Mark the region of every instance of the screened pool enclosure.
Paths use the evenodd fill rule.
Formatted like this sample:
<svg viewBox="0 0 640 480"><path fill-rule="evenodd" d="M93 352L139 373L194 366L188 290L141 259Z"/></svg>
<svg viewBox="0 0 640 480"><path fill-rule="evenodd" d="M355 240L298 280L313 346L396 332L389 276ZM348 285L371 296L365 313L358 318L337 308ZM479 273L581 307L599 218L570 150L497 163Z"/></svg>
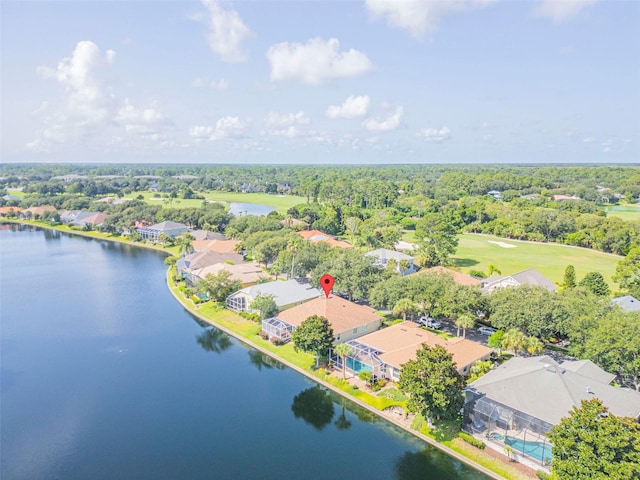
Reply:
<svg viewBox="0 0 640 480"><path fill-rule="evenodd" d="M542 466L548 466L552 458L552 446L546 435L553 425L525 413L509 407L483 396L476 398L465 405L465 429L472 433L482 435L487 440L512 447L514 452L527 457Z"/></svg>

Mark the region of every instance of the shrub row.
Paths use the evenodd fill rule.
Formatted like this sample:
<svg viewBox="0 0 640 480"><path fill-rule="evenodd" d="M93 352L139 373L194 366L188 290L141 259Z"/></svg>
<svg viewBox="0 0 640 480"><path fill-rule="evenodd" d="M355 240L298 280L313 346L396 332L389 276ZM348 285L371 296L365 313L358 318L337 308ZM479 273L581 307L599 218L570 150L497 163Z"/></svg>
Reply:
<svg viewBox="0 0 640 480"><path fill-rule="evenodd" d="M484 449L485 447L485 443L469 434L464 432L460 432L459 437L466 442L480 449Z"/></svg>

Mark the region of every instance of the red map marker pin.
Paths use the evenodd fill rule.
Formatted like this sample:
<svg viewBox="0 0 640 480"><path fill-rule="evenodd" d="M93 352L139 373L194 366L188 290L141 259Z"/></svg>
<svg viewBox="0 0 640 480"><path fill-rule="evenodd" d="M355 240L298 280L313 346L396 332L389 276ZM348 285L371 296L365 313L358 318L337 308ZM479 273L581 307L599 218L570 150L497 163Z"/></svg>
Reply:
<svg viewBox="0 0 640 480"><path fill-rule="evenodd" d="M328 274L324 274L320 279L320 284L325 293L327 299L329 296L329 294L334 284L334 278L330 275Z"/></svg>

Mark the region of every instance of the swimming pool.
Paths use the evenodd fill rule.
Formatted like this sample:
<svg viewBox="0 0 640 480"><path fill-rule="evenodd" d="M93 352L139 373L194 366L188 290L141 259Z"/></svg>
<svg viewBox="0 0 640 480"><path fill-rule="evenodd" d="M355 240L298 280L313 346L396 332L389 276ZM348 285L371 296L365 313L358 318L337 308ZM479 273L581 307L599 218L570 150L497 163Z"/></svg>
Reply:
<svg viewBox="0 0 640 480"><path fill-rule="evenodd" d="M506 437L503 435L496 433L491 433L490 437L500 441L512 447L517 453L523 453L528 456L536 459L542 462L546 459L550 462L552 458L551 444L547 443L532 441L525 441L521 439L510 437Z"/></svg>

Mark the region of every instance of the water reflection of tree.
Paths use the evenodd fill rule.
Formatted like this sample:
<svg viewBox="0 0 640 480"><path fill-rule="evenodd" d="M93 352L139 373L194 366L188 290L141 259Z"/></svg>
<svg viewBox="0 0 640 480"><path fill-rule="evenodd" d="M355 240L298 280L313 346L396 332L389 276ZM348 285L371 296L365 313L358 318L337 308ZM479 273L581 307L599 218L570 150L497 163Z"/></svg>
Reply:
<svg viewBox="0 0 640 480"><path fill-rule="evenodd" d="M466 468L459 462L432 447L428 447L421 451L415 452L407 451L394 462L394 478L400 480L408 480L429 478L434 480L459 478L474 479L486 478L480 474L474 476L471 469Z"/></svg>
<svg viewBox="0 0 640 480"><path fill-rule="evenodd" d="M206 351L220 353L229 348L232 344L231 338L224 332L215 328L209 328L196 337L197 343Z"/></svg>
<svg viewBox="0 0 640 480"><path fill-rule="evenodd" d="M59 231L55 230L47 229L43 229L44 236L46 240L57 240L61 239L61 235Z"/></svg>
<svg viewBox="0 0 640 480"><path fill-rule="evenodd" d="M352 424L347 418L345 412L345 407L346 399L342 397L341 400L341 413L334 423L338 430L346 430L350 428Z"/></svg>
<svg viewBox="0 0 640 480"><path fill-rule="evenodd" d="M258 370L267 369L272 369L274 368L280 370L286 368L285 365L269 356L264 354L257 350L251 349L248 352L250 363L255 366Z"/></svg>
<svg viewBox="0 0 640 480"><path fill-rule="evenodd" d="M317 386L304 390L294 397L291 409L296 418L301 418L306 422L318 430L321 430L332 421L334 414L334 409L333 400L330 394L320 386Z"/></svg>

